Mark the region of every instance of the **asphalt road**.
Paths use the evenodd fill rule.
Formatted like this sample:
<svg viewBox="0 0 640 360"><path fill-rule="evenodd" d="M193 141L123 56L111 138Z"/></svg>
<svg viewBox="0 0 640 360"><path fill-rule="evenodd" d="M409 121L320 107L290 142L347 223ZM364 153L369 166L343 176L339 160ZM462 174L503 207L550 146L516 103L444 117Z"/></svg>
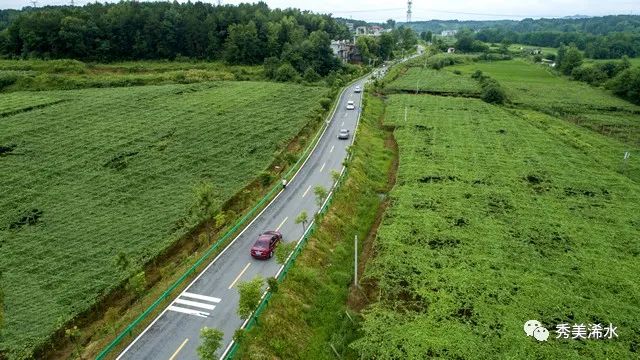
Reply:
<svg viewBox="0 0 640 360"><path fill-rule="evenodd" d="M237 314L238 299L237 282L250 280L259 275L265 278L276 275L281 266L276 262L275 257L269 260L255 260L248 252L260 233L267 230L281 230L285 242L296 242L303 234L302 225L295 223L295 218L305 209L311 218L318 210L313 188L319 184L329 190L333 185L331 170L340 172L347 153L346 149L352 142L361 109L361 93L354 93L355 86L365 87L363 79L348 87L342 95L335 113L313 152L300 170L290 182L285 190L280 192L271 204L178 296L170 304L120 355L117 359L157 359L161 360L198 359L196 350L200 343L199 332L205 326L219 329L224 332L224 340L219 355L230 344L234 333L243 323ZM337 140L338 131L344 128L350 130L351 135L348 140ZM356 110L346 110L348 100L355 101Z"/></svg>

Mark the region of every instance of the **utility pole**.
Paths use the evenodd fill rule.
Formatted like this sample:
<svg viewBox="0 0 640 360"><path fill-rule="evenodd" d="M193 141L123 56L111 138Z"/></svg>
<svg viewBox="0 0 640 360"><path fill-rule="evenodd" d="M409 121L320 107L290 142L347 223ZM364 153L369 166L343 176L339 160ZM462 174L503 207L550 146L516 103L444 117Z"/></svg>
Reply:
<svg viewBox="0 0 640 360"><path fill-rule="evenodd" d="M354 242L354 275L354 284L357 288L358 286L358 240L357 235L355 235Z"/></svg>
<svg viewBox="0 0 640 360"><path fill-rule="evenodd" d="M408 0L407 7L407 18L406 22L409 23L411 22L412 10L411 11L412 5L412 0Z"/></svg>

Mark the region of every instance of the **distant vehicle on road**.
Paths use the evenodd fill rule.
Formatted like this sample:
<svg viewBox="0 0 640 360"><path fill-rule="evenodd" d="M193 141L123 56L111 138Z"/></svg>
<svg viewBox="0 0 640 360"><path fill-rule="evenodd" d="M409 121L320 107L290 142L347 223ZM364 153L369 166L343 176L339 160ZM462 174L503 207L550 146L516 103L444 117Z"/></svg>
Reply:
<svg viewBox="0 0 640 360"><path fill-rule="evenodd" d="M250 251L252 257L259 259L268 259L272 257L275 249L277 245L282 239L282 234L277 231L266 231L260 235Z"/></svg>
<svg viewBox="0 0 640 360"><path fill-rule="evenodd" d="M354 110L355 108L354 101L349 100L347 103L346 109L349 110Z"/></svg>
<svg viewBox="0 0 640 360"><path fill-rule="evenodd" d="M341 129L338 134L338 139L344 140L349 139L349 137L350 133L348 129Z"/></svg>
<svg viewBox="0 0 640 360"><path fill-rule="evenodd" d="M360 86L356 86L354 89L355 94L356 93L360 93L361 91L361 90Z"/></svg>

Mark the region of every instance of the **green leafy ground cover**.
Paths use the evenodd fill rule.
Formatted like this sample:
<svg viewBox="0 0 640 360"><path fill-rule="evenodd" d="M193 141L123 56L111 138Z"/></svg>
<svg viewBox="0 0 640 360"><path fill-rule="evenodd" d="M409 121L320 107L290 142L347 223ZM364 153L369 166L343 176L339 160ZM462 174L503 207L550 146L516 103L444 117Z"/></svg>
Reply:
<svg viewBox="0 0 640 360"><path fill-rule="evenodd" d="M146 86L123 89L92 89L68 91L37 92L35 99L65 99L61 103L0 118L0 146L12 147L11 151L0 156L1 181L0 188L0 238L6 325L0 341L0 352L11 358L23 358L75 315L89 308L111 289L138 270L143 263L152 258L187 232L199 220L186 215L194 200L194 187L203 182L211 183L215 192L215 204L222 204L257 177L274 159L277 154L311 119L318 120L319 100L327 93L325 88L258 82L219 82L187 85ZM34 99L34 92L23 92L0 98L0 110ZM127 271L117 269L116 258L123 251L132 265Z"/></svg>
<svg viewBox="0 0 640 360"><path fill-rule="evenodd" d="M470 64L447 67L447 71L460 71L464 74L469 75L478 70L482 71L498 81L505 89L509 98L514 105L540 111L559 116L606 135L610 135L619 139L626 140L629 145L640 146L640 122L632 119L640 119L640 107L617 97L608 91L556 75L543 66L529 63L523 60L518 59L509 61L493 62L478 62Z"/></svg>
<svg viewBox="0 0 640 360"><path fill-rule="evenodd" d="M53 94L37 92L26 95L25 93L13 93L3 94L0 100L0 117L6 116L17 112L57 103L61 101L61 97Z"/></svg>
<svg viewBox="0 0 640 360"><path fill-rule="evenodd" d="M479 83L467 75L458 75L448 71L440 70L434 70L429 68L415 67L410 67L405 74L389 84L386 89L393 91L428 91L433 93L456 94L471 96L478 96L480 92L480 88Z"/></svg>
<svg viewBox="0 0 640 360"><path fill-rule="evenodd" d="M624 174L603 154L617 154L624 145L615 140L579 127L569 122L530 110L503 109L472 99L420 95L391 95L385 120L398 126L395 132L400 152L400 165L397 184L391 194L392 206L386 213L376 241L376 257L367 264L365 276L376 281L379 296L364 314L363 337L352 345L363 359L413 359L429 357L476 359L495 358L636 358L640 350L639 312L640 290L637 275L640 271L640 189L637 163L632 171L634 175ZM612 323L618 327L619 338L614 340L555 340L555 326L561 323ZM550 340L543 344L524 334L523 325L529 319L537 319L552 331ZM404 121L405 106L408 110L408 120Z"/></svg>

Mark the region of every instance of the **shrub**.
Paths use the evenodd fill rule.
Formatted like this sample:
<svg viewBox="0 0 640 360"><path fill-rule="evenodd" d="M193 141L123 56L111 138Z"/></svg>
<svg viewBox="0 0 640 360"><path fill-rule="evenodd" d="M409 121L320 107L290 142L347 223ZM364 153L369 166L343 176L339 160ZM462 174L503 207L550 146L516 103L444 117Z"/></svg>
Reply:
<svg viewBox="0 0 640 360"><path fill-rule="evenodd" d="M506 99L506 95L504 91L500 85L496 82L491 82L483 87L481 96L482 100L488 103L500 104L504 103Z"/></svg>
<svg viewBox="0 0 640 360"><path fill-rule="evenodd" d="M608 83L607 87L613 91L617 95L627 99L633 103L640 104L640 67L636 67L625 70L619 74Z"/></svg>
<svg viewBox="0 0 640 360"><path fill-rule="evenodd" d="M1 90L9 86L14 84L18 80L18 76L16 74L12 73L4 72L0 72L0 90Z"/></svg>
<svg viewBox="0 0 640 360"><path fill-rule="evenodd" d="M572 77L576 80L586 82L593 85L597 85L601 84L607 80L607 74L601 71L598 67L590 65L583 65L573 69L571 73Z"/></svg>
<svg viewBox="0 0 640 360"><path fill-rule="evenodd" d="M284 82L295 81L299 76L298 72L295 69L291 64L287 63L283 63L277 70L275 76L275 80L280 82Z"/></svg>

